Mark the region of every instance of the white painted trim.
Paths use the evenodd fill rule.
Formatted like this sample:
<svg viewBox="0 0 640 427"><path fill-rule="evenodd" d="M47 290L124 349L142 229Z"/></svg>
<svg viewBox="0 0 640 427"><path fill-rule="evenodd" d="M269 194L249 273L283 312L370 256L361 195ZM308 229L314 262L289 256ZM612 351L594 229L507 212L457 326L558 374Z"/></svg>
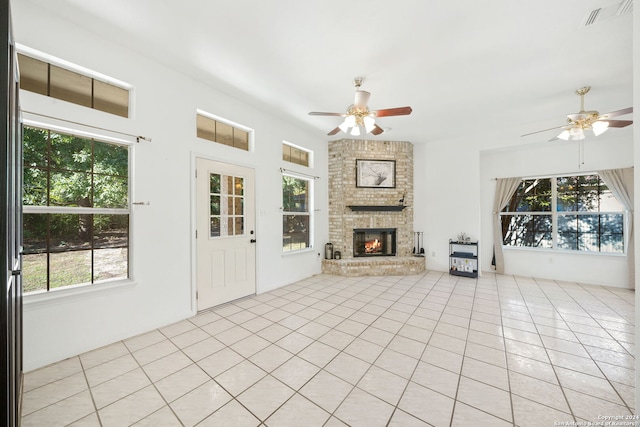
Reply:
<svg viewBox="0 0 640 427"><path fill-rule="evenodd" d="M100 214L106 214L125 215L130 214L130 209L126 208L103 208L81 207L51 206L33 206L25 205L22 212L27 213L42 214L46 213L59 214L89 214L93 215Z"/></svg>
<svg viewBox="0 0 640 427"><path fill-rule="evenodd" d="M292 163L302 167L307 167L305 168L313 169L314 165L314 151L310 149L301 146L290 142L285 140L283 140L283 144L307 152L309 156L309 163L307 166L298 164L298 163L293 162L289 162L283 159L283 161L287 162L288 163Z"/></svg>
<svg viewBox="0 0 640 427"><path fill-rule="evenodd" d="M26 307L35 307L45 305L54 304L61 300L65 302L72 298L76 298L91 294L115 291L125 287L133 287L138 283L131 279L123 279L90 284L81 284L66 286L47 291L27 293L23 294L23 302Z"/></svg>
<svg viewBox="0 0 640 427"><path fill-rule="evenodd" d="M249 136L249 140L248 142L249 146L247 151L252 153L255 152L255 130L249 127L222 117L213 114L200 109L196 109L196 121L197 119L197 115L201 115L210 119L218 121L247 132ZM197 122L194 127L197 131Z"/></svg>
<svg viewBox="0 0 640 427"><path fill-rule="evenodd" d="M81 74L92 79L101 81L128 91L129 92L128 101L128 113L127 118L131 119L135 119L135 109L136 105L135 100L136 91L134 86L128 83L71 62L37 50L16 42L16 51L21 54L73 72Z"/></svg>
<svg viewBox="0 0 640 427"><path fill-rule="evenodd" d="M295 172L287 171L281 171L282 176L286 176L307 181L309 186L310 196L307 197L308 203L308 212L288 212L284 211L284 207L282 207L281 212L282 215L305 215L309 216L309 247L293 251L281 251L283 255L287 255L295 253L300 253L314 251L315 239L315 179L304 174L296 174ZM281 197L282 195L282 188L281 190Z"/></svg>
<svg viewBox="0 0 640 427"><path fill-rule="evenodd" d="M503 246L503 250L508 251L526 251L543 253L546 252L550 254L562 253L571 255L588 256L611 257L626 257L628 253L620 253L602 252L588 251L572 250L562 249L546 248L536 247L514 246Z"/></svg>
<svg viewBox="0 0 640 427"><path fill-rule="evenodd" d="M93 70L45 53L19 43L16 43L16 51L21 54L77 73L117 86L123 89L131 91L133 87L132 85L122 81Z"/></svg>
<svg viewBox="0 0 640 427"><path fill-rule="evenodd" d="M110 131L106 130L99 130L104 133L98 133L90 127L74 123L73 127L69 127L69 122L60 119L50 118L39 116L35 113L23 112L24 117L23 122L24 125L46 130L54 131L73 136L93 139L99 141L120 145L129 146L133 145L134 140L129 140L114 136L109 135ZM37 116L40 120L44 119L43 122L28 118L32 116ZM117 131L112 132L117 134ZM61 124L54 124L56 123L63 123Z"/></svg>
<svg viewBox="0 0 640 427"><path fill-rule="evenodd" d="M71 133L76 136L86 136L103 142L126 146L128 151L128 174L127 178L128 202L128 208L104 208L82 207L52 206L23 206L23 213L30 214L43 214L47 213L56 214L87 214L96 215L100 214L123 215L129 215L127 255L128 261L128 278L90 284L76 284L41 292L24 294L24 301L26 305L86 294L101 291L105 288L114 288L137 283L134 280L135 265L134 261L133 216L132 202L134 193L135 180L134 175L134 142L99 134L92 133L77 129L70 129ZM38 123L27 119L22 122L28 126L33 126L48 130L65 132L61 127L48 123ZM79 128L83 126L78 124Z"/></svg>
<svg viewBox="0 0 640 427"><path fill-rule="evenodd" d="M304 249L288 251L283 251L282 254L283 257L291 256L293 255L306 253L315 251L315 248L312 246L309 247Z"/></svg>

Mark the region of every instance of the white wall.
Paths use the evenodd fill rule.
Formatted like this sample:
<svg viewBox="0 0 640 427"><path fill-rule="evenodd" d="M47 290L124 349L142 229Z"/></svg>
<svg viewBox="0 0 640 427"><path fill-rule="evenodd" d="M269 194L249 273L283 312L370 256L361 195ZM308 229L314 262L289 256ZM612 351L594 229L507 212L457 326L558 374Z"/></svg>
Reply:
<svg viewBox="0 0 640 427"><path fill-rule="evenodd" d="M142 142L135 145L133 157L133 201L150 201L150 206L134 206L132 217L131 253L134 284L53 299L37 300L25 297L24 316L24 339L25 371L186 318L194 314L192 266L192 157L198 155L256 168L257 244L257 292L261 293L320 272L321 263L315 255L327 239L326 139L237 100L206 84L191 79L157 63L152 62L124 46L113 45L69 23L14 2L13 17L15 37L18 43L129 83L135 86L134 119L124 119L30 93L21 93L23 110L30 111L151 138L152 143ZM316 175L316 225L315 234L316 250L283 257L281 249L281 167ZM250 153L195 138L195 113L198 108L255 129L255 152ZM308 169L281 161L281 144L284 139L315 152L315 168Z"/></svg>
<svg viewBox="0 0 640 427"><path fill-rule="evenodd" d="M448 242L462 232L466 233L472 240L480 240L480 194L478 186L479 176L479 152L468 139L437 143L415 144L414 149L414 168L415 230L424 232L424 244L427 270L449 271L449 251Z"/></svg>
<svg viewBox="0 0 640 427"><path fill-rule="evenodd" d="M480 241L480 263L482 271L492 271L492 207L495 190L495 177L536 176L563 173L568 174L605 169L630 167L633 163L633 147L630 132L617 128L596 139L585 140L583 164L579 166L580 161L577 142L540 143L525 145L519 140L510 141L497 134L484 139L472 138L415 145L415 165L416 230L425 231L425 251L427 255L427 268L442 271L448 270L448 240L463 232ZM626 256L612 256L597 254L581 254L508 248L505 252L505 273L533 277L626 287L628 282L628 270ZM502 144L505 148L495 149Z"/></svg>
<svg viewBox="0 0 640 427"><path fill-rule="evenodd" d="M635 107L640 105L640 64L640 37L640 8L636 7L633 11L634 22L633 33L633 45L636 47L633 49L634 81L634 89L633 98ZM635 283L640 283L640 252L639 243L635 244ZM640 209L634 209L634 220L635 241L640 242ZM634 177L634 201L640 201L640 174L636 173ZM640 321L640 292L635 292L635 324L637 325ZM633 140L635 152L640 153L640 131L635 131ZM640 156L634 156L633 162L635 171L640 171ZM640 369L636 365L635 374L635 383L640 385ZM640 393L636 392L635 403L635 408L640 408ZM640 328L636 328L635 335L635 342L640 342ZM638 119L632 126L635 130L640 129ZM640 359L637 349L634 355L636 361Z"/></svg>

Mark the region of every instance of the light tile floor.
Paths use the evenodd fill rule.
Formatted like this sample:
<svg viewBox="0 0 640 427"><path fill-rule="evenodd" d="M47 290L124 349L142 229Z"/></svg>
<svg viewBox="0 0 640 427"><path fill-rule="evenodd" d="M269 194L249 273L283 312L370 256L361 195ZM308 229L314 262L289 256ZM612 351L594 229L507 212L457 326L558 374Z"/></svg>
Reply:
<svg viewBox="0 0 640 427"><path fill-rule="evenodd" d="M80 355L25 375L22 426L72 425L77 426L367 426L553 426L560 422L600 421L599 416L632 416L634 412L634 292L623 289L491 274L484 274L479 280L453 277L436 271L419 275L349 278L321 274L258 296L245 298L198 314L193 318Z"/></svg>

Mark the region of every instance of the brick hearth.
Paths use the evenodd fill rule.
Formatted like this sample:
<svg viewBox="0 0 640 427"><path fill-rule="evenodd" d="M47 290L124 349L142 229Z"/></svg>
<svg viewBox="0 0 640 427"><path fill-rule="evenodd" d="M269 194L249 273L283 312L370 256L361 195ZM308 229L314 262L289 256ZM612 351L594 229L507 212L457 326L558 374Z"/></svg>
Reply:
<svg viewBox="0 0 640 427"><path fill-rule="evenodd" d="M425 258L413 256L409 257L399 257L364 258L356 258L336 260L323 260L323 273L332 274L343 276L393 275L405 275L416 274L425 270Z"/></svg>

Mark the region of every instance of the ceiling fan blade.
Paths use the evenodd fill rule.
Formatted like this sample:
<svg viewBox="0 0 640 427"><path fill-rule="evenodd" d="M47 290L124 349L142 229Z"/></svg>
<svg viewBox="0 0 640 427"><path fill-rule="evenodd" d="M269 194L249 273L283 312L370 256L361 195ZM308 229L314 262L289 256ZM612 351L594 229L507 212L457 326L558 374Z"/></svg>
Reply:
<svg viewBox="0 0 640 427"><path fill-rule="evenodd" d="M632 124L634 122L631 120L605 120L609 123L609 127L621 128Z"/></svg>
<svg viewBox="0 0 640 427"><path fill-rule="evenodd" d="M340 130L339 126L338 128L337 126L336 128L332 130L328 133L326 134L329 135L333 135L337 134Z"/></svg>
<svg viewBox="0 0 640 427"><path fill-rule="evenodd" d="M370 132L374 135L379 135L384 132L384 130L376 124L375 126L374 124L374 129Z"/></svg>
<svg viewBox="0 0 640 427"><path fill-rule="evenodd" d="M411 114L412 110L411 106L405 106L407 107L402 107L386 109L377 110L370 112L377 117L396 116L403 115L407 115Z"/></svg>
<svg viewBox="0 0 640 427"><path fill-rule="evenodd" d="M326 116L337 116L346 117L347 115L346 113L342 113L326 112L310 112L307 114L311 115Z"/></svg>
<svg viewBox="0 0 640 427"><path fill-rule="evenodd" d="M598 120L605 120L609 118L623 115L628 114L633 112L633 107L628 107L623 109L603 114L599 116Z"/></svg>
<svg viewBox="0 0 640 427"><path fill-rule="evenodd" d="M554 137L547 142L552 142L560 139L558 137L557 135L556 137Z"/></svg>
<svg viewBox="0 0 640 427"><path fill-rule="evenodd" d="M521 137L523 137L535 134L552 130L562 129L568 127L565 125L561 126L559 126L542 130L540 130L525 134L521 135Z"/></svg>

